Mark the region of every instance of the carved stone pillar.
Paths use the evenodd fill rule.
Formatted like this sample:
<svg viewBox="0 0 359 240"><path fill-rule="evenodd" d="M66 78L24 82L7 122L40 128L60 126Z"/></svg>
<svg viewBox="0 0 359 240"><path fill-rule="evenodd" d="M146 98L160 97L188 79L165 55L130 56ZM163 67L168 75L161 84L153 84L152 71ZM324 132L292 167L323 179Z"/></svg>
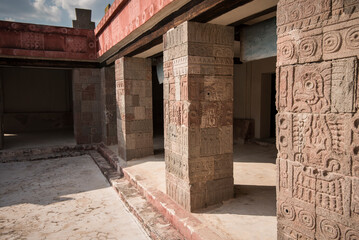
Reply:
<svg viewBox="0 0 359 240"><path fill-rule="evenodd" d="M233 53L234 35L233 28L223 26L190 22L186 22L167 32L164 36L164 71L165 77L164 84L165 134L166 188L170 197L190 211L223 201L233 197L233 148L232 144L233 120Z"/></svg>
<svg viewBox="0 0 359 240"><path fill-rule="evenodd" d="M101 99L100 92L100 69L88 69L82 68L80 69L74 69L72 76L73 88L74 120L74 130L76 142L80 144L100 143L102 134L101 131L101 122L100 103Z"/></svg>
<svg viewBox="0 0 359 240"><path fill-rule="evenodd" d="M106 145L110 145L117 144L117 128L116 105L116 96L115 73L115 66L111 67L105 67L101 69L101 111L102 117L101 115L102 121L102 140Z"/></svg>
<svg viewBox="0 0 359 240"><path fill-rule="evenodd" d="M151 60L149 59L124 57L117 60L115 64L116 91L117 111L117 129L119 154L125 161L146 156L153 154L153 133L152 110L152 81Z"/></svg>
<svg viewBox="0 0 359 240"><path fill-rule="evenodd" d="M346 0L307 0L303 1L281 0L278 5L277 16L278 49L277 64L277 108L279 112L277 116L278 179L277 192L278 239L359 239L359 131L358 68L359 44L359 2Z"/></svg>

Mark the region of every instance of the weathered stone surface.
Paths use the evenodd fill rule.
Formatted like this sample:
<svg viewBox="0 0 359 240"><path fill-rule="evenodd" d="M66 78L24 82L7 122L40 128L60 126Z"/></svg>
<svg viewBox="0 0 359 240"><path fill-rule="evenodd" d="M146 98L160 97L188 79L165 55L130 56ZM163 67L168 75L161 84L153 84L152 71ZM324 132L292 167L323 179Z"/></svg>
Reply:
<svg viewBox="0 0 359 240"><path fill-rule="evenodd" d="M102 141L107 145L112 145L117 143L117 125L116 120L117 122L116 115L116 94L115 75L115 71L114 67L105 67L101 69L101 109L102 109L101 113L102 121Z"/></svg>
<svg viewBox="0 0 359 240"><path fill-rule="evenodd" d="M358 199L359 151L358 89L357 58L359 53L358 32L359 17L357 10L358 1L328 1L322 0L306 1L281 0L278 6L278 22L277 107L279 112L277 116L278 180L277 193L278 239L355 239L359 237Z"/></svg>
<svg viewBox="0 0 359 240"><path fill-rule="evenodd" d="M99 69L73 69L73 90L74 112L74 129L76 142L79 144L98 143L102 141L101 114L101 108L100 104L101 100L101 95L100 90L101 86L100 71Z"/></svg>
<svg viewBox="0 0 359 240"><path fill-rule="evenodd" d="M165 75L164 84L165 140L166 178L167 193L178 203L188 210L194 210L229 199L233 196L233 108L233 29L228 27L190 22L186 22L164 34L164 71Z"/></svg>
<svg viewBox="0 0 359 240"><path fill-rule="evenodd" d="M150 59L132 58L123 57L117 60L115 64L116 74L115 72L116 86L117 116L117 130L119 153L124 160L129 160L146 156L153 154L153 133L152 110L152 92L151 63Z"/></svg>
<svg viewBox="0 0 359 240"><path fill-rule="evenodd" d="M4 21L0 21L0 32L1 36L0 45L0 55L16 57L23 57L55 59L82 60L96 60L96 41L94 31L89 29L79 29L41 25L22 23Z"/></svg>
<svg viewBox="0 0 359 240"><path fill-rule="evenodd" d="M91 15L92 11L88 9L83 9L75 8L76 16L76 20L73 20L73 27L76 28L83 29L87 29L94 30L95 28L95 23L93 22L91 22Z"/></svg>

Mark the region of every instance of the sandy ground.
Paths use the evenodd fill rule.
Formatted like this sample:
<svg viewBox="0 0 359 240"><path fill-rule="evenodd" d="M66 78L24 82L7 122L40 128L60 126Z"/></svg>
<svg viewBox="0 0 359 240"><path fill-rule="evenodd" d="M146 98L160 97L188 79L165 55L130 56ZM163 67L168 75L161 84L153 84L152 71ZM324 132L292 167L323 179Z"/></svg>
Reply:
<svg viewBox="0 0 359 240"><path fill-rule="evenodd" d="M96 165L90 157L86 155L79 157L29 162L7 163L0 164L0 239L111 239L136 240L149 239L137 221L127 210L115 192L110 186Z"/></svg>

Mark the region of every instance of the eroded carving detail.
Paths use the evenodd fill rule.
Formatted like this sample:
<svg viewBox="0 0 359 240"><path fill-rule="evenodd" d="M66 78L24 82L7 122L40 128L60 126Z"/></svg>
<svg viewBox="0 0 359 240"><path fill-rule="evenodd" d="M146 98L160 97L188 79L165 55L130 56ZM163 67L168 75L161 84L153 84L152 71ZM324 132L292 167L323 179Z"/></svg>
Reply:
<svg viewBox="0 0 359 240"><path fill-rule="evenodd" d="M352 49L354 50L359 48L359 25L349 28L348 30L345 37L346 45L347 48Z"/></svg>
<svg viewBox="0 0 359 240"><path fill-rule="evenodd" d="M312 113L310 112L325 113L330 110L330 97L331 73L330 64L326 64L321 67L321 69L315 68L300 67L296 68L296 75L294 84L293 89L293 96L294 100L293 111L298 112L305 112Z"/></svg>
<svg viewBox="0 0 359 240"><path fill-rule="evenodd" d="M304 210L301 210L298 214L298 218L300 223L301 223L306 227L310 229L314 229L315 225L315 219L313 215L309 212Z"/></svg>
<svg viewBox="0 0 359 240"><path fill-rule="evenodd" d="M292 221L295 219L296 215L294 207L286 203L282 203L280 206L280 210L283 216L288 219Z"/></svg>
<svg viewBox="0 0 359 240"><path fill-rule="evenodd" d="M329 33L325 33L323 37L323 52L326 53L332 53L337 52L340 48L342 43L342 39L340 33L336 32L327 32Z"/></svg>
<svg viewBox="0 0 359 240"><path fill-rule="evenodd" d="M338 225L330 220L324 219L320 222L320 228L321 232L327 239L331 239L335 240L340 239L341 235L340 229Z"/></svg>

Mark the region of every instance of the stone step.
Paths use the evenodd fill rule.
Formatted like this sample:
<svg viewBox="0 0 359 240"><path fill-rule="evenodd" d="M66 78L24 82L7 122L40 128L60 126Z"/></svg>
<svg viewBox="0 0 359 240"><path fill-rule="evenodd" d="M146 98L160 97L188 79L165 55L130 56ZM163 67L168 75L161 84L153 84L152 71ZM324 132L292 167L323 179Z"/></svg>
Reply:
<svg viewBox="0 0 359 240"><path fill-rule="evenodd" d="M93 151L90 154L102 172L108 180L112 186L117 192L122 200L125 204L130 212L136 217L150 237L155 240L184 240L185 238L171 225L169 221L154 208L140 193L135 186L132 185L127 179L122 177L122 172L118 171L107 162L99 152Z"/></svg>
<svg viewBox="0 0 359 240"><path fill-rule="evenodd" d="M175 202L167 195L159 190L147 185L141 180L141 176L136 175L136 173L130 172L132 171L123 167L123 173L125 177L131 184L137 188L137 189L147 201L169 221L186 239L191 240L224 240L220 233L215 232L211 229L207 227L207 225L195 217L189 212L183 208Z"/></svg>

